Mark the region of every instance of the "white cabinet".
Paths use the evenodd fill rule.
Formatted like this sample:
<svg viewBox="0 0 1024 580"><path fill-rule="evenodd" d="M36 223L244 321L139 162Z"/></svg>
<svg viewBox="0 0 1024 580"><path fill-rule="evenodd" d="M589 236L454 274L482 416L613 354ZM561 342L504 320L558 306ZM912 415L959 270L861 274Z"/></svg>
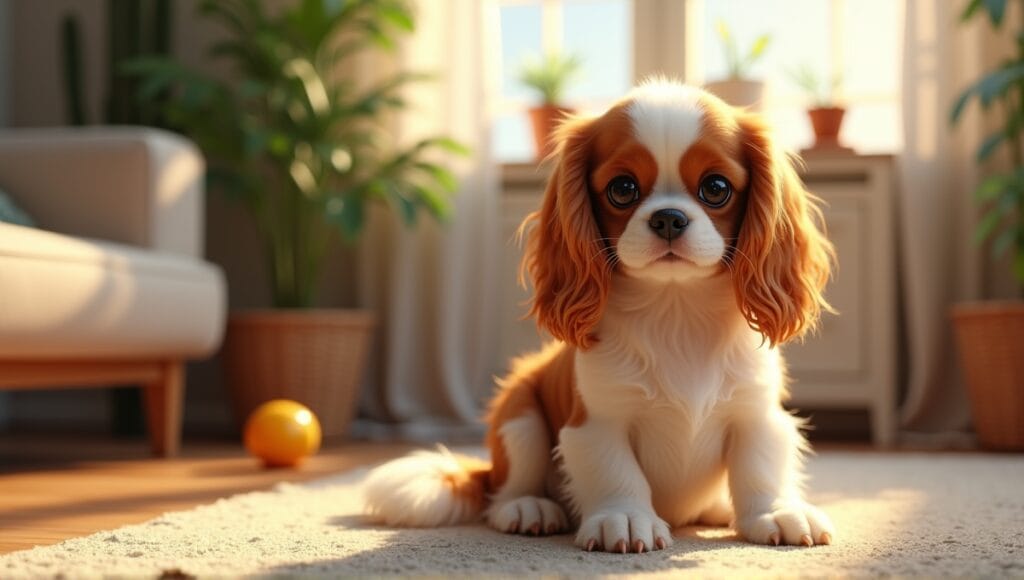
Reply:
<svg viewBox="0 0 1024 580"><path fill-rule="evenodd" d="M825 314L819 332L801 343L784 347L792 379L790 405L796 408L836 409L866 409L870 412L873 442L880 445L891 444L895 431L896 377L896 253L893 211L895 206L892 159L887 156L850 156L836 157L807 157L803 177L809 189L825 201L824 213L829 237L836 245L839 267L825 294L838 314ZM540 206L546 173L532 165L506 165L503 178L502 221L504 239L508 241L503 255L500 352L502 365L512 356L537 348L542 339L531 320L523 320L528 293L516 284L521 248L513 241L516 230L527 214Z"/></svg>
<svg viewBox="0 0 1024 580"><path fill-rule="evenodd" d="M829 236L837 250L838 268L825 294L838 314L824 314L819 334L807 337L803 344L791 344L784 348L791 375L791 406L798 408L861 408L870 412L873 441L880 446L892 444L895 434L896 382L897 378L896 263L897 253L894 218L895 198L893 159L889 156L848 156L831 157L805 156L806 168L802 176L808 188L825 201L824 212Z"/></svg>

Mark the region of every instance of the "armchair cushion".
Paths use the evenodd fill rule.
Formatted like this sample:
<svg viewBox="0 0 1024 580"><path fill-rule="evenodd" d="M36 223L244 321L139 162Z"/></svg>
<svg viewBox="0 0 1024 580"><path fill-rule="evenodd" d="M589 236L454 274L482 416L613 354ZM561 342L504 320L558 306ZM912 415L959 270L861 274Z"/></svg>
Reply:
<svg viewBox="0 0 1024 580"><path fill-rule="evenodd" d="M207 355L220 344L225 314L224 281L220 269L200 260L167 252L147 250L100 240L74 237L0 222L0 356L20 360L91 359L189 358Z"/></svg>

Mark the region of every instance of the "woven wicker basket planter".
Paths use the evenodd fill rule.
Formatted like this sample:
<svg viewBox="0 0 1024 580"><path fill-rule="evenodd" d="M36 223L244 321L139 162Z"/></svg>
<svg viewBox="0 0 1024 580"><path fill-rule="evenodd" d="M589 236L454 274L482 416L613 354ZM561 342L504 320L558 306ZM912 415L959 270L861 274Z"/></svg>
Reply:
<svg viewBox="0 0 1024 580"><path fill-rule="evenodd" d="M972 407L974 423L980 445L995 450L1024 451L1024 302L994 302L954 305L952 316L954 322L961 361L964 371Z"/></svg>
<svg viewBox="0 0 1024 580"><path fill-rule="evenodd" d="M371 312L358 310L261 310L233 313L229 319L224 348L224 366L237 420L241 426L252 411L263 402L279 398L295 400L307 406L318 416L324 436L340 436L346 434L355 412L359 391L374 327L374 318Z"/></svg>

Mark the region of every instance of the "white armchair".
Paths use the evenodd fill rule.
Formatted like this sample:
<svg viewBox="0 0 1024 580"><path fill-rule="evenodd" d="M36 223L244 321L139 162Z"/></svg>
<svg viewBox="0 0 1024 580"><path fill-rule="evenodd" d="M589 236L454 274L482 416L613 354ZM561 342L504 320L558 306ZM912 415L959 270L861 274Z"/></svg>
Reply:
<svg viewBox="0 0 1024 580"><path fill-rule="evenodd" d="M40 388L136 384L142 385L153 451L160 455L174 455L179 447L184 385L184 360L208 356L220 345L225 321L225 284L220 268L203 261L203 160L197 149L185 139L161 130L127 128L19 130L0 133L0 185L38 222L38 229L0 223L0 388Z"/></svg>

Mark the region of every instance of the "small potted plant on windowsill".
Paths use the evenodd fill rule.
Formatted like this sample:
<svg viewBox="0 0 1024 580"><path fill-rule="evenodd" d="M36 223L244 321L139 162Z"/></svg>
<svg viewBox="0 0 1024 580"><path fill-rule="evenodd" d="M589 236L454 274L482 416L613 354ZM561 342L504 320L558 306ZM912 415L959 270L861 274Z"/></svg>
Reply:
<svg viewBox="0 0 1024 580"><path fill-rule="evenodd" d="M952 310L952 318L971 403L975 428L980 444L990 449L1024 451L1024 300L1003 300L956 304ZM1016 53L965 90L955 103L951 113L951 122L956 123L971 100L977 100L984 111L995 108L1002 114L1000 126L982 142L976 154L977 163L991 164L994 152L1006 148L1008 162L1000 163L1001 170L992 172L975 190L974 197L986 208L975 234L975 242L990 241L994 259L1012 253L1011 269L1016 280L1024 289L1024 100L1024 43L1016 42ZM985 1L972 0L962 16L963 22L985 13L996 32L1001 29L1008 2L1004 0Z"/></svg>
<svg viewBox="0 0 1024 580"><path fill-rule="evenodd" d="M716 29L725 53L728 69L728 75L726 79L706 83L705 88L729 104L754 110L759 110L764 99L765 83L748 77L750 68L763 56L770 43L770 35L764 33L756 39L747 52L741 55L737 42L726 23L720 20L717 24Z"/></svg>
<svg viewBox="0 0 1024 580"><path fill-rule="evenodd" d="M533 131L537 159L542 160L550 154L554 145L551 139L552 134L563 119L575 111L565 105L563 99L568 84L579 72L582 63L578 57L571 55L566 56L556 53L548 53L542 58L529 59L523 63L519 72L519 80L526 86L536 91L540 97L542 104L528 109Z"/></svg>
<svg viewBox="0 0 1024 580"><path fill-rule="evenodd" d="M255 221L262 236L273 303L272 309L231 312L223 354L228 385L240 423L261 403L276 398L293 399L310 407L319 417L325 435L344 435L353 414L373 327L373 313L363 310L315 309L315 295L332 238L354 239L361 232L368 204L385 202L410 225L421 210L441 219L449 210L448 194L456 187L456 178L438 161L442 154L467 152L460 144L443 137L425 139L407 146L389 141L384 117L405 107L400 91L409 81L425 80L421 74L400 71L364 91L342 73L344 60L368 48L394 48L397 35L413 31L413 13L406 0L363 0L356 2L305 0L271 12L259 1L233 2L202 0L199 13L222 24L228 36L210 49L211 58L223 58L234 68L231 80L188 69L172 58L139 58L123 68L143 77L139 96L171 95L165 108L169 124L197 142L208 159L210 185L241 205Z"/></svg>
<svg viewBox="0 0 1024 580"><path fill-rule="evenodd" d="M806 149L802 153L853 153L851 149L840 144L839 137L846 109L838 103L836 96L842 85L842 77L837 72L827 83L810 65L804 65L790 72L791 80L805 92L811 104L807 110L808 115L815 137L815 141L810 149Z"/></svg>

